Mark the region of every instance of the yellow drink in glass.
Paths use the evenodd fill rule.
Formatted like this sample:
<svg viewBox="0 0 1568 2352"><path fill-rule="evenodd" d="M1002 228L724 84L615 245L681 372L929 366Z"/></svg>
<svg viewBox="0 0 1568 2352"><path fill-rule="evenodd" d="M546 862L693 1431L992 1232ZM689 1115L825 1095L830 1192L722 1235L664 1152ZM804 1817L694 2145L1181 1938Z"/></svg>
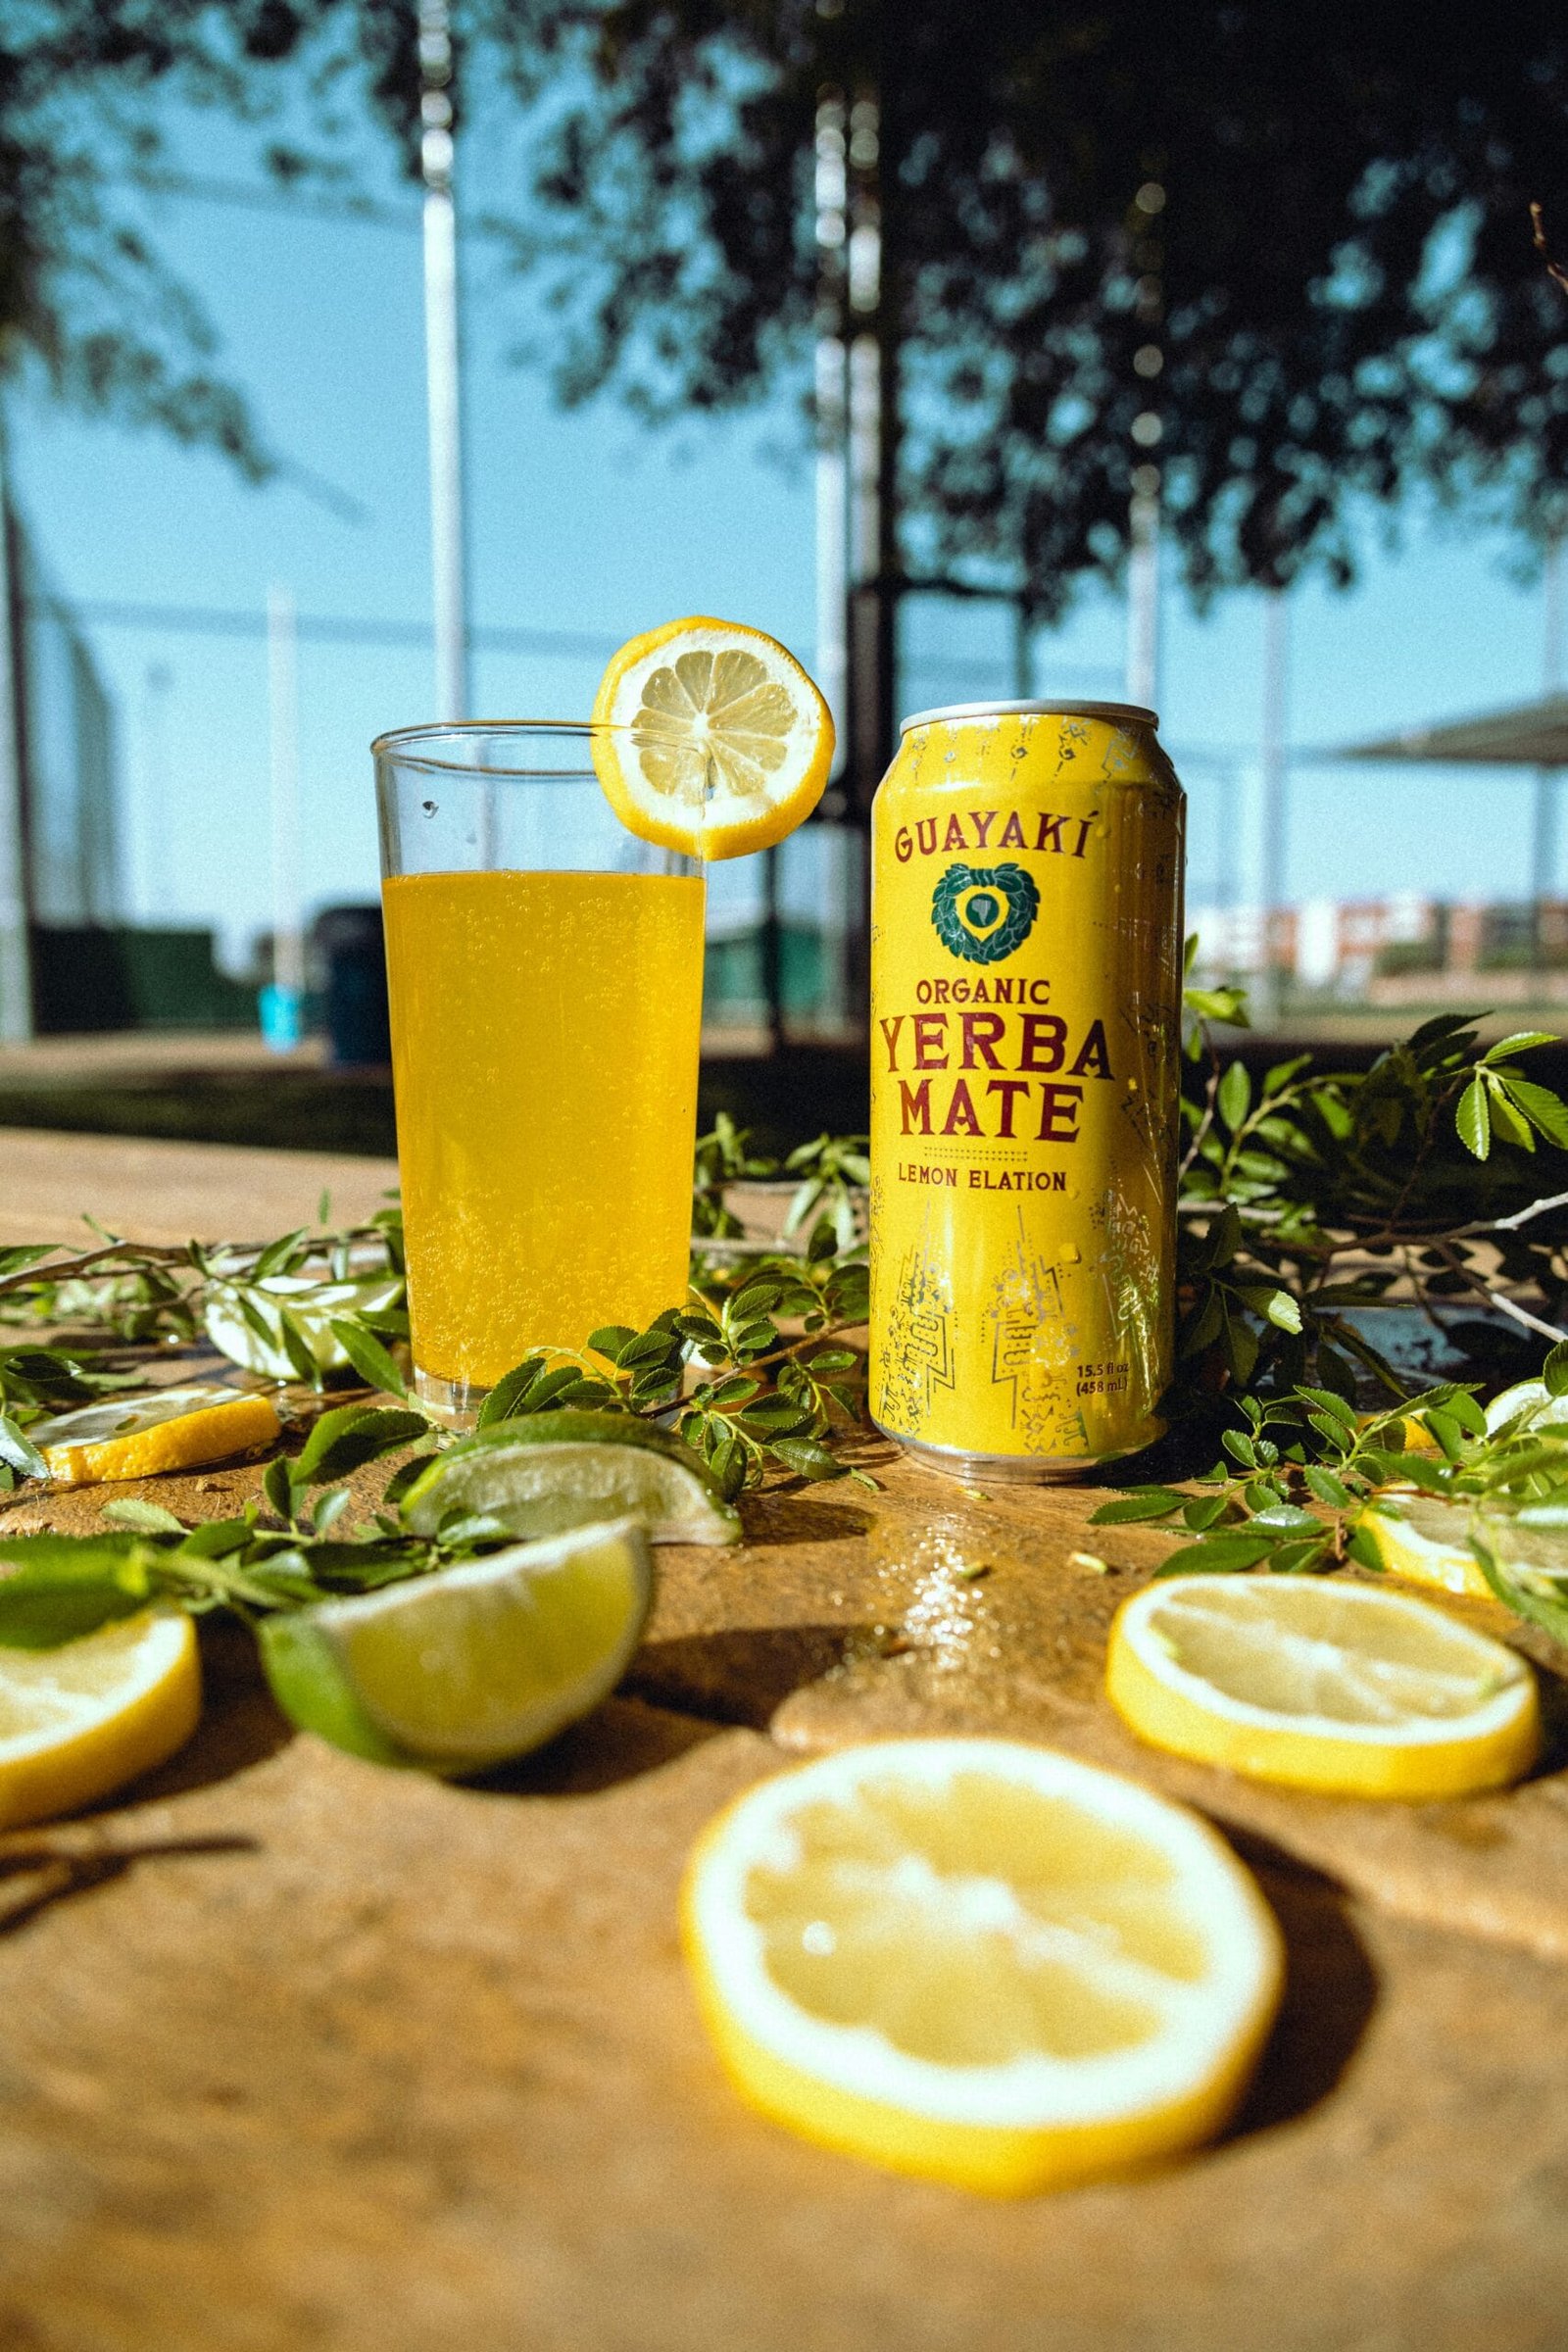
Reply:
<svg viewBox="0 0 1568 2352"><path fill-rule="evenodd" d="M625 834L601 793L588 760L588 728L517 724L411 731L377 743L385 925L397 1118L416 1389L429 1403L464 1417L504 1373L537 1348L581 1349L592 1330L612 1322L640 1327L686 1298L703 969L705 887L699 866Z"/></svg>
<svg viewBox="0 0 1568 2352"><path fill-rule="evenodd" d="M400 876L383 885L414 1354L425 1372L487 1388L534 1346L580 1348L591 1331L612 1321L641 1326L685 1296L691 1222L691 1160L703 966L704 884L694 877L567 872L481 872Z"/></svg>

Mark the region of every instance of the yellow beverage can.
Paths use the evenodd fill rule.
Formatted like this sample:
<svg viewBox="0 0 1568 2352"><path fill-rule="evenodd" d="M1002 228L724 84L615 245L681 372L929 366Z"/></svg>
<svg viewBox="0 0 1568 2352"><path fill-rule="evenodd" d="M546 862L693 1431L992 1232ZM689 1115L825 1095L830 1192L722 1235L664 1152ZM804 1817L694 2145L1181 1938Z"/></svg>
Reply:
<svg viewBox="0 0 1568 2352"><path fill-rule="evenodd" d="M1185 797L1147 710L1110 704L1015 702L926 711L905 722L900 750L872 805L870 1406L876 1424L910 1451L956 1475L1029 1481L1063 1479L1152 1441L1172 1367Z"/></svg>

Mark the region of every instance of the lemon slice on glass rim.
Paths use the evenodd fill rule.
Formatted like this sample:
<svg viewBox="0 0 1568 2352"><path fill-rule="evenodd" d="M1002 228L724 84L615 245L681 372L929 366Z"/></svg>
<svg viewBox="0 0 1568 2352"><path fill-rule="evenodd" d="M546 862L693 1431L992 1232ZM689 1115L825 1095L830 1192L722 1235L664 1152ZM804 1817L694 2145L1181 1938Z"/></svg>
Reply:
<svg viewBox="0 0 1568 2352"><path fill-rule="evenodd" d="M826 702L804 668L780 643L758 629L706 616L672 621L627 642L607 666L594 703L593 758L602 787L622 823L641 839L695 858L721 860L774 846L810 814L826 784L836 737Z"/></svg>
<svg viewBox="0 0 1568 2352"><path fill-rule="evenodd" d="M1050 1750L1000 1739L880 1740L838 1752L753 1788L706 1829L687 1867L681 1933L701 2010L726 2073L748 2102L820 2145L984 2194L1020 2195L1139 2167L1213 2136L1240 2102L1278 2004L1282 1975L1279 1931L1250 1877L1216 1834L1192 1813L1127 1781Z"/></svg>
<svg viewBox="0 0 1568 2352"><path fill-rule="evenodd" d="M1338 1579L1260 1574L1236 1577L1197 1573L1158 1580L1126 1601L1112 1625L1106 1667L1106 1693L1133 1730L1154 1746L1265 1781L1327 1792L1413 1800L1458 1795L1510 1783L1532 1767L1541 1743L1536 1679L1523 1656L1416 1596Z"/></svg>

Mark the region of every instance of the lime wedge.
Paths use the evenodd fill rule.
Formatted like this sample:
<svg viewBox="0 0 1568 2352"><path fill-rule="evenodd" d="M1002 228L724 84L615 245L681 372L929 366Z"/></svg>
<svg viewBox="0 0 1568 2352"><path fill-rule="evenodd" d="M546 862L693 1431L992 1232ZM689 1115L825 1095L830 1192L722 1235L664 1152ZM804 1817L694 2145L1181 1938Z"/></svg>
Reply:
<svg viewBox="0 0 1568 2352"><path fill-rule="evenodd" d="M742 1540L737 1511L723 1500L706 1465L680 1440L630 1415L564 1410L538 1414L481 1430L441 1455L408 1492L402 1506L404 1521L415 1534L432 1535L452 1517L487 1516L509 1535L534 1539L627 1514L640 1520L651 1542L731 1544Z"/></svg>
<svg viewBox="0 0 1568 2352"><path fill-rule="evenodd" d="M270 1618L261 1629L262 1654L273 1694L290 1719L354 1754L449 1775L477 1771L529 1752L594 1708L615 1687L637 1643L652 1600L652 1566L646 1536L636 1521L624 1520L504 1551L368 1594Z"/></svg>

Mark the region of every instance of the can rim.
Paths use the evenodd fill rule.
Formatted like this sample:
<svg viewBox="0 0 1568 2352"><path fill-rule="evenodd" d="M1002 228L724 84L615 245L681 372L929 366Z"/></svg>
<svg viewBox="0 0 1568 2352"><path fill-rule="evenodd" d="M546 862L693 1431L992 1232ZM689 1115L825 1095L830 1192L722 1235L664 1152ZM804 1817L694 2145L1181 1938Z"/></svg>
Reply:
<svg viewBox="0 0 1568 2352"><path fill-rule="evenodd" d="M1096 717L1158 728L1158 713L1145 706L1090 700L1066 699L1058 700L1007 700L959 704L922 710L901 720L900 736L926 724L950 720L1009 715L1052 715Z"/></svg>

